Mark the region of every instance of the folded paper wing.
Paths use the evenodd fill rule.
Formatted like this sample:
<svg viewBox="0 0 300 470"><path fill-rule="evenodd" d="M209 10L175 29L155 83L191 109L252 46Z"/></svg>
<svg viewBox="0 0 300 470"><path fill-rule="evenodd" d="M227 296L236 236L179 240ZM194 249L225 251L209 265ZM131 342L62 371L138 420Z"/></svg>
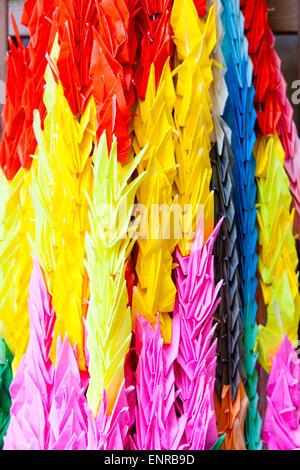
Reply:
<svg viewBox="0 0 300 470"><path fill-rule="evenodd" d="M258 201L257 200L259 239L259 260L258 265L260 282L264 303L267 308L267 322L265 326L260 324L257 341L257 346L259 354L259 361L267 372L271 369L271 360L270 355L274 355L280 345L285 334L293 344L297 341L299 317L299 302L298 279L296 272L298 260L292 228L294 211L290 212L291 198L288 179L283 167L284 153L278 135L259 137L255 146L255 155L257 163ZM274 207L278 208L275 212Z"/></svg>
<svg viewBox="0 0 300 470"><path fill-rule="evenodd" d="M147 173L137 192L137 201L136 216L140 216L140 220L137 244L138 250L135 269L137 274L137 286L134 290L132 310L133 316L133 328L135 328L135 314L138 313L148 320L154 329L157 321L157 313L160 313L159 319L163 337L166 342L171 342L171 321L168 313L173 311L176 291L172 278L172 272L173 262L172 255L177 243L177 236L176 231L181 228L178 224L178 219L173 224L172 215L180 217L180 211L172 197L172 188L176 174L175 149L173 134L175 126L172 116L172 111L175 98L175 93L169 63L166 62L158 88L155 85L155 71L153 65L151 69L145 101L139 100L133 126L134 133L133 146L136 155L142 149L146 149L137 171L141 174L145 169Z"/></svg>
<svg viewBox="0 0 300 470"><path fill-rule="evenodd" d="M215 195L215 220L216 224L223 219L218 237L214 248L216 281L224 280L224 284L221 290L221 302L215 314L217 321L215 338L218 337L218 364L216 374L216 388L221 398L223 385L231 385L232 397L235 401L235 395L238 388L240 376L245 384L246 378L244 368L243 329L242 320L240 314L241 303L240 296L240 282L238 268L237 233L233 200L233 186L232 169L233 157L229 143L225 134L221 152L216 145L212 148L211 159L213 170L212 188Z"/></svg>
<svg viewBox="0 0 300 470"><path fill-rule="evenodd" d="M3 446L3 439L9 426L10 416L11 399L9 389L13 377L11 363L12 365L13 356L8 348L4 338L1 338L0 341L0 450Z"/></svg>
<svg viewBox="0 0 300 470"><path fill-rule="evenodd" d="M42 130L39 114L35 113L34 127L38 145L36 153L37 164L32 180L30 191L35 218L35 233L31 240L31 246L45 272L48 291L53 296L53 305L57 317L51 358L55 364L56 353L55 351L58 334L64 339L66 332L72 345L77 344L78 358L81 370L86 369L83 347L84 336L83 319L86 315L86 300L89 294L87 273L83 261L85 257L85 232L89 229L88 210L88 202L85 193L91 194L93 182L92 160L90 156L95 138L95 104L91 97L81 117L74 117L63 93L62 83L56 84L52 71L49 66L46 73L46 85L44 98L48 113ZM59 50L55 44L53 55L57 54Z"/></svg>
<svg viewBox="0 0 300 470"><path fill-rule="evenodd" d="M128 410L123 383L120 389L117 400L111 416L107 416L106 401L101 406L101 410L96 422L86 400L85 393L86 388L84 379L79 369L76 349L71 347L66 334L63 343L59 335L56 347L56 366L55 369L50 358L51 347L54 335L55 315L51 302L51 298L47 291L41 270L34 259L29 291L28 303L30 323L30 339L26 353L23 357L11 384L10 393L12 402L11 411L11 418L4 443L4 449L31 450L73 450L124 449L126 442L128 415ZM9 373L1 368L1 372Z"/></svg>
<svg viewBox="0 0 300 470"><path fill-rule="evenodd" d="M51 298L47 292L42 273L36 260L34 262L29 289L28 308L30 324L30 338L26 353L22 358L12 382L10 392L12 402L10 423L4 441L4 449L42 450L47 448L48 440L48 417L51 401L51 396L49 392L53 383L54 369L49 357L53 336L53 330L55 319L54 311L51 305Z"/></svg>
<svg viewBox="0 0 300 470"><path fill-rule="evenodd" d="M10 37L10 50L7 60L7 83L6 100L3 112L3 133L0 148L0 164L7 178L12 179L20 167L30 168L32 160L31 156L36 150L36 141L33 129L33 118L34 110L38 108L43 122L46 115L46 110L43 102L44 84L44 76L47 64L46 54L50 53L54 39L55 33L54 25L51 20L56 6L56 0L51 0L47 2L27 0L24 6L24 11L22 19L22 23L30 29L30 42L26 49L23 45L13 17L12 20L17 40L17 47Z"/></svg>
<svg viewBox="0 0 300 470"><path fill-rule="evenodd" d="M187 447L183 435L187 419L186 413L177 418L175 403L176 398L174 368L174 362L177 355L180 329L177 319L172 322L172 342L169 346L163 344L158 321L154 332L152 327L146 319L138 315L136 329L136 351L139 358L136 373L136 409L135 414L136 432L131 443L131 449L148 450L183 450Z"/></svg>
<svg viewBox="0 0 300 470"><path fill-rule="evenodd" d="M14 356L13 369L15 371L23 354L25 353L29 337L29 324L27 303L28 289L32 267L32 260L30 254L30 248L27 236L29 233L32 237L34 231L33 212L29 190L32 177L32 169L29 171L21 168L12 180L8 181L2 172L1 175L1 207L0 224L1 228L0 245L1 260L0 275L0 290L1 294L0 311L0 319L3 323L5 332L5 338L8 346Z"/></svg>
<svg viewBox="0 0 300 470"><path fill-rule="evenodd" d="M272 361L272 366L268 381L267 392L267 407L262 437L269 451L270 450L299 450L300 446L300 434L299 417L300 409L299 405L300 401L300 387L299 383L300 375L300 366L299 359L287 336L284 336L281 344Z"/></svg>
<svg viewBox="0 0 300 470"><path fill-rule="evenodd" d="M249 42L249 52L254 68L254 76L253 81L256 91L255 103L257 112L259 132L263 135L273 134L278 133L283 148L285 153L285 167L289 177L294 206L296 210L295 223L294 230L299 235L300 227L299 222L300 218L299 195L299 180L297 177L299 165L299 139L296 126L293 120L293 108L287 97L287 84L281 71L281 62L275 50L275 38L269 25L267 5L265 0L253 1L255 0L241 0L241 6L245 19L245 33Z"/></svg>
<svg viewBox="0 0 300 470"><path fill-rule="evenodd" d="M226 65L226 72L225 77L229 94L226 104L223 117L231 131L231 146L234 158L233 168L232 169L234 182L233 197L236 210L237 240L241 289L241 315L244 330L245 370L248 379L246 389L249 400L249 405L245 423L245 439L248 449L256 450L261 448L262 444L260 437L261 420L257 410L257 377L255 366L257 356L255 352L257 304L255 298L257 287L257 281L256 274L258 261L256 251L257 238L255 201L256 197L255 170L255 159L253 155L253 147L256 139L254 129L256 114L254 106L255 91L252 85L253 66L248 53L248 42L244 34L244 19L240 9L240 0L222 0L223 11L221 17L225 33L222 43L222 49Z"/></svg>
<svg viewBox="0 0 300 470"><path fill-rule="evenodd" d="M135 229L134 225L130 227L131 218L136 192L145 175L144 171L129 183L136 168L142 159L145 152L141 152L135 159L123 166L117 161L117 140L114 139L110 154L108 152L106 136L104 132L94 151L93 159L94 163L93 170L95 183L90 205L90 219L91 231L86 237L87 260L86 265L90 281L90 298L86 321L87 333L87 348L89 352L89 364L90 382L87 394L88 402L96 418L98 413L104 388L106 392L108 413L111 413L124 377L124 361L130 345L132 325L125 277L126 261L131 251L134 242L132 238Z"/></svg>
<svg viewBox="0 0 300 470"><path fill-rule="evenodd" d="M209 155L211 146L209 137L213 129L213 122L211 114L212 103L210 93L213 77L212 69L213 65L211 54L216 44L215 4L210 10L206 21L199 19L193 0L186 0L183 2L175 1L172 9L171 24L174 31L174 41L178 58L178 65L172 73L176 81L176 99L174 107L174 119L178 135L175 151L178 172L175 181L176 185L173 191L184 213L188 212L183 224L183 235L179 242L179 248L184 256L189 255L199 222L199 218L204 214L205 240L211 235L214 227L213 193L209 190L212 173Z"/></svg>
<svg viewBox="0 0 300 470"><path fill-rule="evenodd" d="M170 24L170 20L172 8L172 0L157 0L153 1L145 0L137 0L137 12L135 26L137 36L139 40L140 49L138 62L134 77L138 98L145 99L151 67L154 66L155 70L155 81L157 87L163 70L168 57L172 57L174 48L173 41L173 33Z"/></svg>
<svg viewBox="0 0 300 470"><path fill-rule="evenodd" d="M178 248L175 256L178 266L175 272L177 295L174 311L173 323L178 322L180 326L180 332L178 352L175 362L175 382L178 392L177 408L181 415L186 414L187 420L184 432L184 439L191 450L209 450L218 438L213 400L214 396L216 365L216 341L212 342L215 329L213 325L213 315L220 302L219 294L222 285L222 281L215 287L214 276L214 266L213 249L222 220L221 220L209 239L203 246L203 225L200 224L195 241L189 256L183 257Z"/></svg>

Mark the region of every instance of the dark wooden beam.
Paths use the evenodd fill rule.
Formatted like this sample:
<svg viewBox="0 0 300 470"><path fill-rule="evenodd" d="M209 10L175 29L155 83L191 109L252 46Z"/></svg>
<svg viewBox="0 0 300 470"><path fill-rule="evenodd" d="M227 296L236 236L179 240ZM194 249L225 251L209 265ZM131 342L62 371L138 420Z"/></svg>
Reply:
<svg viewBox="0 0 300 470"><path fill-rule="evenodd" d="M272 30L275 34L284 34L282 33L293 34L291 33L298 34L298 16L299 0L267 0L267 3L270 9L269 13L269 17L270 23Z"/></svg>

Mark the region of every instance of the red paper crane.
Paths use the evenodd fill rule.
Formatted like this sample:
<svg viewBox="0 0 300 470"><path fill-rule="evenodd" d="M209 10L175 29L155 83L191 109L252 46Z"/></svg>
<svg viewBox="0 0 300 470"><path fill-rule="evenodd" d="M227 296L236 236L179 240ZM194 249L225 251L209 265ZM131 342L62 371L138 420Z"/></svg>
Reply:
<svg viewBox="0 0 300 470"><path fill-rule="evenodd" d="M126 101L124 90L125 79L122 67L110 53L98 32L95 29L94 43L92 55L91 70L92 90L96 105L97 111L96 119L97 123L97 135L99 139L105 129L106 132L109 151L111 146L113 138L113 134L117 137L118 145L118 160L122 162L126 162L131 144L131 140L129 134L130 113Z"/></svg>
<svg viewBox="0 0 300 470"><path fill-rule="evenodd" d="M84 110L87 100L91 93L90 67L93 43L94 37L93 32L93 28L97 27L98 21L95 0L57 0L59 4L59 11L57 19L58 41L60 45L60 50L57 62L57 66L59 73L59 77L62 83L67 100L74 115L81 114Z"/></svg>
<svg viewBox="0 0 300 470"><path fill-rule="evenodd" d="M133 83L133 66L136 59L137 39L135 29L135 21L138 0L26 0L22 22L30 30L30 42L27 48L23 46L13 18L12 19L17 40L17 46L10 40L10 52L8 56L6 102L3 113L3 135L0 148L0 163L8 179L12 178L21 166L29 168L31 164L31 155L35 152L36 144L33 127L33 110L38 109L43 124L46 112L43 100L45 71L56 33L60 48L57 64L59 78L72 111L74 115L81 114L91 94L94 96L97 109L97 137L106 129L109 148L114 134L118 137L119 161L126 162L131 144L129 133L130 110L135 98Z"/></svg>
<svg viewBox="0 0 300 470"><path fill-rule="evenodd" d="M139 0L138 5L140 9L136 21L136 29L140 42L140 47L138 53L138 63L134 80L139 98L143 99L145 98L150 70L152 63L155 65L156 84L158 84L163 68L168 57L172 56L173 52L173 33L170 24L170 20L172 5L172 0Z"/></svg>
<svg viewBox="0 0 300 470"><path fill-rule="evenodd" d="M194 0L194 3L196 7L198 14L200 17L204 17L206 14L206 0Z"/></svg>
<svg viewBox="0 0 300 470"><path fill-rule="evenodd" d="M24 48L16 25L12 15L11 18L16 35L17 47L10 38L10 51L7 58L7 80L6 101L3 111L3 133L0 148L0 164L7 178L11 180L21 166L29 168L31 164L31 155L35 152L36 144L33 128L33 111L38 108L43 123L46 111L43 102L44 76L47 64L46 53L50 51L54 36L53 26L51 21L56 5L56 0L40 1L27 0L24 6L24 11L22 19L22 23L29 28L31 38L28 47Z"/></svg>
<svg viewBox="0 0 300 470"><path fill-rule="evenodd" d="M241 0L241 8L245 17L245 33L248 40L249 54L253 63L253 83L256 91L255 100L255 106L257 113L257 121L261 135L275 134L281 114L278 92L278 87L280 86L272 58L273 58L273 43L269 40L272 33L269 26L267 12L267 8L265 0Z"/></svg>
<svg viewBox="0 0 300 470"><path fill-rule="evenodd" d="M97 111L96 119L97 125L97 135L99 139L105 129L106 133L109 151L112 143L113 135L117 136L118 146L118 161L127 162L131 141L129 134L130 110L135 98L132 80L133 76L133 66L136 54L137 42L134 26L134 20L136 13L137 0L117 0L113 1L103 0L95 0L98 14L98 25L94 32L94 37L90 70L91 90L95 100Z"/></svg>

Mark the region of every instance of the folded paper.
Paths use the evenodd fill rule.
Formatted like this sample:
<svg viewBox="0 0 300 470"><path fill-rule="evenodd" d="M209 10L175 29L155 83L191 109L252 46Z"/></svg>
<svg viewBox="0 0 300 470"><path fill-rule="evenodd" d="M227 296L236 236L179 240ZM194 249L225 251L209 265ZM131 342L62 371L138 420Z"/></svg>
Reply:
<svg viewBox="0 0 300 470"><path fill-rule="evenodd" d="M287 336L284 336L281 345L272 360L272 366L267 387L267 407L262 436L268 450L299 450L300 446L300 434L299 417L300 409L299 405L300 401L299 375L300 371L300 364L299 359Z"/></svg>
<svg viewBox="0 0 300 470"><path fill-rule="evenodd" d="M258 164L256 174L258 185L258 230L259 258L258 263L259 277L264 304L267 308L267 321L265 326L259 325L257 344L259 355L259 361L268 373L271 367L271 357L278 349L286 333L293 345L296 345L298 337L299 305L298 276L296 272L298 260L292 228L293 224L294 210L290 210L292 199L289 190L289 181L284 169L284 152L279 138L276 133L275 136L259 137L255 145L255 156ZM278 211L273 211L275 206Z"/></svg>
<svg viewBox="0 0 300 470"><path fill-rule="evenodd" d="M129 349L132 328L131 313L128 303L128 295L125 277L126 261L133 245L134 226L129 227L136 193L145 175L144 171L129 183L128 182L146 152L141 152L135 159L123 166L117 161L117 141L114 140L110 154L108 152L107 141L104 133L94 151L93 158L94 188L90 203L90 217L91 233L86 236L87 259L86 265L90 281L90 297L86 320L87 336L87 348L89 352L89 367L90 381L87 393L87 399L95 417L98 413L104 388L106 392L108 413L111 413L124 377L124 361Z"/></svg>
<svg viewBox="0 0 300 470"><path fill-rule="evenodd" d="M257 288L257 280L256 276L257 264L256 244L257 240L255 199L256 195L255 172L255 159L253 155L253 148L255 141L254 127L257 116L255 104L255 91L252 85L253 66L247 51L252 49L244 35L244 19L240 9L240 0L222 0L223 11L221 16L225 34L222 43L222 49L227 68L225 77L229 94L224 111L223 118L231 130L231 146L234 158L232 171L234 182L233 197L236 210L237 242L239 262L241 309L241 316L244 328L245 370L248 379L246 389L249 400L249 406L245 424L245 438L248 449L255 450L261 448L260 432L261 420L257 411L257 394L256 390L257 378L255 369L256 357L255 351L257 306L255 295ZM233 395L234 390L230 390Z"/></svg>
<svg viewBox="0 0 300 470"><path fill-rule="evenodd" d="M176 252L176 260L178 264L175 274L176 278L177 294L174 311L173 325L177 321L180 326L180 333L177 356L175 360L175 383L178 390L177 408L180 415L187 415L187 420L184 432L184 439L191 450L209 450L217 439L217 430L214 406L214 393L216 369L216 340L212 341L215 329L213 325L213 318L221 299L219 296L222 285L222 280L215 287L213 248L223 220L221 220L207 242L203 246L203 224L200 225L190 255L184 258L178 248ZM171 342L176 342L174 337Z"/></svg>

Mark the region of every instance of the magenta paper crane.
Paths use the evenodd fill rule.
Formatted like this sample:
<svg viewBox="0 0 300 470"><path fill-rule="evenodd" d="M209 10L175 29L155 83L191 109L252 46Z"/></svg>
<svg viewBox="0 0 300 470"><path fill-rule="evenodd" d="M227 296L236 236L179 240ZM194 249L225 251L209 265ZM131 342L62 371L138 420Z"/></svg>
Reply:
<svg viewBox="0 0 300 470"><path fill-rule="evenodd" d="M202 223L199 228L190 255L184 258L177 247L175 258L179 265L176 271L176 284L178 295L175 304L174 317L173 321L180 321L180 336L178 354L175 363L175 383L179 393L177 403L181 413L185 413L188 417L185 429L185 440L191 449L196 450L210 449L218 439L214 402L214 396L216 361L216 340L212 345L212 340L215 328L213 324L213 315L220 301L218 297L222 282L215 287L214 276L214 258L212 254L214 245L223 219L221 219L207 242L203 245L204 232Z"/></svg>
<svg viewBox="0 0 300 470"><path fill-rule="evenodd" d="M136 352L139 359L136 372L136 434L131 441L131 448L140 450L163 449L175 450L182 449L210 449L218 439L214 406L214 395L216 360L216 342L211 344L215 328L213 326L213 315L219 303L218 294L223 282L215 286L214 279L214 261L212 251L222 221L221 219L211 236L203 245L204 232L203 221L200 225L190 256L183 257L178 248L175 258L179 265L176 271L176 278L178 291L172 324L172 340L170 345L163 345L158 322L154 331L150 324L137 314L136 339Z"/></svg>
<svg viewBox="0 0 300 470"><path fill-rule="evenodd" d="M54 378L54 368L49 357L53 336L53 331L55 320L55 314L51 304L51 298L47 292L42 273L37 262L34 261L33 269L29 289L28 307L30 324L30 338L26 353L21 360L10 388L12 403L10 424L4 442L4 449L37 450L46 449L48 445L49 429L49 423L48 419L51 403L51 391Z"/></svg>
<svg viewBox="0 0 300 470"><path fill-rule="evenodd" d="M80 374L76 352L76 347L72 348L66 335L63 343L59 335L57 340L56 369L49 358L53 335L55 316L50 297L47 291L41 270L35 259L29 289L28 305L30 324L30 338L26 353L22 358L10 388L12 402L11 413L11 419L7 434L4 438L4 449L27 450L47 450L124 449L128 427L129 417L125 388L123 383L111 416L106 415L106 400L105 391L98 416L95 420L85 398L86 378Z"/></svg>
<svg viewBox="0 0 300 470"><path fill-rule="evenodd" d="M287 450L300 449L300 361L287 336L285 336L278 351L273 359L272 368L269 377L267 389L267 408L262 437L269 450Z"/></svg>
<svg viewBox="0 0 300 470"><path fill-rule="evenodd" d="M175 404L176 394L175 389L174 362L178 352L179 332L179 323L175 319L172 326L172 341L170 345L163 345L158 319L154 332L150 323L138 314L136 320L136 352L139 358L136 373L136 399L137 403L135 420L136 424L136 434L131 441L131 448L139 450L181 450L186 448L182 438L188 416L182 415L179 419L176 414Z"/></svg>

